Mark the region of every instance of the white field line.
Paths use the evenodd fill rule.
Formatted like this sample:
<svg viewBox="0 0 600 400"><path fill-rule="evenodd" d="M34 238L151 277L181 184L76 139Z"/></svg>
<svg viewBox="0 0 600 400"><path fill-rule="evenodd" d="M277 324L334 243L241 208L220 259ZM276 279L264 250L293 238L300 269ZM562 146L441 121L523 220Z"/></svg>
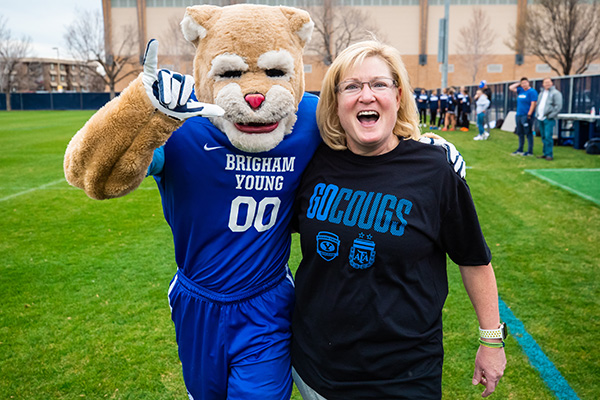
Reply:
<svg viewBox="0 0 600 400"><path fill-rule="evenodd" d="M600 201L593 197L581 192L566 185L564 185L556 181L537 172L538 170L534 170L526 169L525 172L529 173L555 186L562 188L562 189L577 195L581 197L598 205L600 205ZM600 171L600 169L541 169L540 171L565 171L574 172L578 171L587 172L595 172Z"/></svg>
<svg viewBox="0 0 600 400"><path fill-rule="evenodd" d="M32 188L19 192L0 198L0 202L6 201L19 196L39 190L44 189L50 186L63 182L65 182L65 178L61 178L61 179L50 182L34 188Z"/></svg>
<svg viewBox="0 0 600 400"><path fill-rule="evenodd" d="M62 182L67 182L63 177L62 179L56 180L42 185L37 187L28 189L0 198L0 202L2 202L26 194L39 190L47 189L51 186L55 185ZM158 190L157 186L150 186L146 187L140 187L135 190ZM56 189L59 190L79 190L81 189L71 186L64 188Z"/></svg>

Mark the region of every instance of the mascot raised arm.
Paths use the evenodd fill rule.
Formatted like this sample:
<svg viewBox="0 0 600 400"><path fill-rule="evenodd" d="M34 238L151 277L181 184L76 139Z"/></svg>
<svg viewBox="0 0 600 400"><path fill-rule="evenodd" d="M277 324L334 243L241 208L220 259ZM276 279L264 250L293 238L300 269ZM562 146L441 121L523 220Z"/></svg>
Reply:
<svg viewBox="0 0 600 400"><path fill-rule="evenodd" d="M291 242L290 227L294 197L301 175L321 141L315 118L317 97L304 92L303 49L312 34L313 24L307 12L293 8L241 4L227 7L203 6L188 7L181 25L184 36L196 46L193 77L157 69L158 42L151 40L146 51L143 72L122 93L99 110L72 139L67 148L64 163L65 175L69 183L83 189L90 198L105 199L123 196L137 188L146 176L153 175L161 195L164 214L173 234L178 269L170 285L168 294L185 383L190 399L289 399L292 387L289 345L291 336L290 326L294 297L293 279L287 265Z"/></svg>
<svg viewBox="0 0 600 400"><path fill-rule="evenodd" d="M315 115L317 96L304 93L303 48L311 36L313 24L307 12L293 8L242 4L228 7L202 6L188 7L181 25L184 36L195 45L194 78L157 68L157 41L151 41L146 51L143 72L121 94L98 111L72 139L66 151L64 165L67 182L83 189L91 198L104 199L122 196L137 188L147 175L153 175L160 190L165 217L173 233L178 270L169 288L169 298L186 388L191 399L289 399L292 387L289 345L291 336L290 325L294 294L293 281L287 265L290 249L290 223L295 192L302 173L320 141Z"/></svg>

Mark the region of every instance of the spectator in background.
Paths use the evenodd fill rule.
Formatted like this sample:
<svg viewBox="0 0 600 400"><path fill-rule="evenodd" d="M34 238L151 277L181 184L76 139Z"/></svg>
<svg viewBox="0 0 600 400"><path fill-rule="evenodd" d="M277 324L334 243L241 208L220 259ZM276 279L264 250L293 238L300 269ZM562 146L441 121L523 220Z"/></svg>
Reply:
<svg viewBox="0 0 600 400"><path fill-rule="evenodd" d="M446 113L448 105L448 89L443 87L441 95L439 96L440 114L440 118L438 124L438 128L443 127L443 126L445 122Z"/></svg>
<svg viewBox="0 0 600 400"><path fill-rule="evenodd" d="M437 120L437 116L439 105L439 97L437 93L437 90L433 89L429 97L430 122L430 129L437 130L438 128L436 124Z"/></svg>
<svg viewBox="0 0 600 400"><path fill-rule="evenodd" d="M469 115L471 111L471 100L467 89L463 87L462 90L462 98L459 107L461 111L461 117L458 122L461 131L468 132L470 123L469 120Z"/></svg>
<svg viewBox="0 0 600 400"><path fill-rule="evenodd" d="M482 80L479 85L479 87L487 97L490 103L489 104L488 109L490 109L492 104L492 94L491 90L488 86L486 80ZM484 129L488 136L489 136L489 128L490 130L489 120L490 112L486 111L485 115L484 116Z"/></svg>
<svg viewBox="0 0 600 400"><path fill-rule="evenodd" d="M487 96L482 89L478 89L475 96L476 104L477 121L477 125L479 130L479 134L473 140L487 140L490 134L484 130L484 123L485 115L489 106L490 101Z"/></svg>
<svg viewBox="0 0 600 400"><path fill-rule="evenodd" d="M448 128L450 128L450 131L455 131L456 119L456 109L457 107L455 93L453 88L448 88L447 107L446 114L443 131L448 131Z"/></svg>
<svg viewBox="0 0 600 400"><path fill-rule="evenodd" d="M556 123L556 117L562 108L563 100L562 94L555 88L551 78L547 77L543 81L543 87L540 91L539 96L539 101L536 110L536 114L543 144L543 155L537 158L543 158L549 161L553 160L553 134Z"/></svg>
<svg viewBox="0 0 600 400"><path fill-rule="evenodd" d="M464 92L463 91L464 87L459 88L461 89L455 89L456 108L455 109L456 120L456 124L459 128L462 127L461 122L462 124L463 116L463 111L462 104L464 96Z"/></svg>
<svg viewBox="0 0 600 400"><path fill-rule="evenodd" d="M426 127L427 125L427 112L429 97L427 94L425 89L421 89L419 94L417 98L417 105L420 118L420 127Z"/></svg>
<svg viewBox="0 0 600 400"><path fill-rule="evenodd" d="M533 155L533 142L532 125L538 97L537 92L532 88L531 88L529 80L524 76L520 81L514 83L509 86L509 90L517 93L516 127L519 143L518 149L511 154L516 155L529 156ZM525 136L527 137L528 145L528 152L523 152Z"/></svg>

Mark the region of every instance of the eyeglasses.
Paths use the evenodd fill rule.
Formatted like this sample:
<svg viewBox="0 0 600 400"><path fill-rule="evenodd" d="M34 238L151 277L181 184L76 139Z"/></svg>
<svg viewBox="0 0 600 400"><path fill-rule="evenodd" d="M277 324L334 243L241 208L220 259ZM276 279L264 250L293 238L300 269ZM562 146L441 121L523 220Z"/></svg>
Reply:
<svg viewBox="0 0 600 400"><path fill-rule="evenodd" d="M371 90L375 92L383 92L392 88L397 87L397 83L394 79L390 78L375 78L370 81L362 82L355 80L349 80L340 82L336 87L336 92L343 94L352 95L357 94L362 91L365 84L368 85Z"/></svg>

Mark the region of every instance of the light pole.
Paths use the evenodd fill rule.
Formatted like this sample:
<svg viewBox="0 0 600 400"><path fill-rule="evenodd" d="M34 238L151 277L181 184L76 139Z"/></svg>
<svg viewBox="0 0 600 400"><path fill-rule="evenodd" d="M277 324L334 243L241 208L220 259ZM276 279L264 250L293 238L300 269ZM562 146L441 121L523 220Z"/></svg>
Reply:
<svg viewBox="0 0 600 400"><path fill-rule="evenodd" d="M59 81L57 83L57 91L62 92L63 87L62 86L60 82L61 77L60 70L60 63L59 48L57 47L53 47L53 50L56 50L57 54L57 76Z"/></svg>
<svg viewBox="0 0 600 400"><path fill-rule="evenodd" d="M442 69L442 89L447 87L448 77L447 79L448 71L448 54L449 50L448 46L449 22L449 12L450 0L445 0L444 9L444 17L445 21L444 26L444 55Z"/></svg>

